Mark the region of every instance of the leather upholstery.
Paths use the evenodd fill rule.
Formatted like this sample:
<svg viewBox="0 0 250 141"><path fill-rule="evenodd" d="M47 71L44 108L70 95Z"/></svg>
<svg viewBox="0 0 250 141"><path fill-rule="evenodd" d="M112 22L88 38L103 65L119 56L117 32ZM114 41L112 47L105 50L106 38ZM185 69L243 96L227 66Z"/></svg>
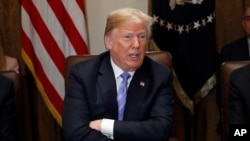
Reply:
<svg viewBox="0 0 250 141"><path fill-rule="evenodd" d="M174 91L175 96L174 94L175 101L174 108L175 111L174 120L172 132L170 135L169 141L171 140L182 141L186 140L185 130L187 130L186 127L184 127L185 122L184 109L182 104L178 98L175 92ZM165 51L150 51L152 52L147 52L146 55L157 62L170 68L171 70L172 68L172 57L170 53ZM83 61L92 58L97 55L91 55L87 54L89 55L75 55L67 57L65 63L65 87L67 87L67 83L68 79L67 77L70 71L72 65L73 65L81 61Z"/></svg>
<svg viewBox="0 0 250 141"><path fill-rule="evenodd" d="M161 51L153 51L151 52L147 52L146 55L157 62L170 68L171 70L172 66L172 61L171 54L169 52ZM87 54L89 55L76 55L70 56L66 58L65 69L65 85L67 88L67 83L68 79L67 77L70 71L71 66L81 61L82 61L92 58L97 55L91 55Z"/></svg>
<svg viewBox="0 0 250 141"><path fill-rule="evenodd" d="M224 62L221 66L221 82L222 98L222 117L222 126L223 124L222 133L222 139L226 141L228 137L228 97L229 85L231 73L235 70L248 64L250 64L250 61L227 61L229 62Z"/></svg>

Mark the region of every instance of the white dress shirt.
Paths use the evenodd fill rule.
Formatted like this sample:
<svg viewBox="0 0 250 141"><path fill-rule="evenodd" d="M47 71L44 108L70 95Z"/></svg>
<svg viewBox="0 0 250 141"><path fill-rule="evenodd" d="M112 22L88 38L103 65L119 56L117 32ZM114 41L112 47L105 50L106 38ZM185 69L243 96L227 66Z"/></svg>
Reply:
<svg viewBox="0 0 250 141"><path fill-rule="evenodd" d="M250 38L248 37L247 39L248 45L249 57L250 60Z"/></svg>
<svg viewBox="0 0 250 141"><path fill-rule="evenodd" d="M114 139L113 137L113 133L114 123L115 119L105 119L105 117L102 121L101 128L101 133L108 137L109 138ZM121 68L116 65L112 59L111 57L110 61L111 59L111 65L114 72L115 77L116 81L116 82L117 92L122 81L122 77L120 75L124 72ZM135 71L131 72L127 72L132 76L128 78L128 86L126 87L129 87L131 81L135 72Z"/></svg>

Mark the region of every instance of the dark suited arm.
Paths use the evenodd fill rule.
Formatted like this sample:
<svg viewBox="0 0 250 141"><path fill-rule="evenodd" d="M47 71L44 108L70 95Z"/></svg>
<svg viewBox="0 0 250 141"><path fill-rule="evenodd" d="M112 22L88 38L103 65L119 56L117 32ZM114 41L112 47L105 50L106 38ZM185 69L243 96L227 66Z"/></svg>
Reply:
<svg viewBox="0 0 250 141"><path fill-rule="evenodd" d="M145 120L139 121L115 121L114 128L114 138L115 140L124 141L166 141L171 131L173 118L173 106L174 100L173 102L172 80L172 75L169 75L167 81L162 86L158 92L155 96L156 96L152 106L152 109L147 110L151 110L149 114L149 118Z"/></svg>
<svg viewBox="0 0 250 141"><path fill-rule="evenodd" d="M242 101L240 97L240 90L242 86L242 84L238 83L237 78L235 77L239 76L234 74L237 74L233 72L231 76L229 88L229 105L228 103L229 109L229 124L235 125L239 125L244 124L245 120L246 122L245 116L246 118L244 108Z"/></svg>
<svg viewBox="0 0 250 141"><path fill-rule="evenodd" d="M111 141L107 137L101 134L100 132L90 128L89 125L91 119L90 118L90 112L86 94L86 87L80 78L81 78L80 74L84 72L79 72L79 70L75 67L73 67L71 72L70 73L69 77L68 86L64 100L63 113L62 117L63 133L65 141Z"/></svg>
<svg viewBox="0 0 250 141"><path fill-rule="evenodd" d="M225 46L222 48L222 50L220 54L219 61L218 59L220 66L223 62L228 61L233 59L229 57L231 56L230 55L233 53L227 48L229 47Z"/></svg>
<svg viewBox="0 0 250 141"><path fill-rule="evenodd" d="M2 84L0 91L1 89L0 107L0 140L3 141L16 141L17 134L16 111L14 95L14 89L13 84L11 80L7 79L6 80L10 80L5 82L0 84L1 86Z"/></svg>
<svg viewBox="0 0 250 141"><path fill-rule="evenodd" d="M245 81L241 81L242 79L236 77L240 76L233 72L231 76L229 88L229 105L228 103L229 109L229 136L229 141L236 141L240 140L244 141L248 141L250 140L249 137L245 136L244 137L234 136L235 133L237 129L245 128L249 128L249 125L247 124L248 118L246 108L244 103L243 105L244 98L240 95L244 94L248 94L249 92L249 91L245 93L241 90L244 90L243 86L244 87L249 87L241 83L242 82L244 83Z"/></svg>

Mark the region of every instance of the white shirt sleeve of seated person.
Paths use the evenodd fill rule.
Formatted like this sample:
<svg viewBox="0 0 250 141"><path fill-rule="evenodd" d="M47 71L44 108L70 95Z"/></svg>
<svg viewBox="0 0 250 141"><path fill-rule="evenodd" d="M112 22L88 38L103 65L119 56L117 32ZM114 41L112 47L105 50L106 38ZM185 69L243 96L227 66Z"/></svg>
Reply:
<svg viewBox="0 0 250 141"><path fill-rule="evenodd" d="M113 135L114 121L115 120L110 119L106 119L104 118L101 125L101 133L111 139L114 139Z"/></svg>

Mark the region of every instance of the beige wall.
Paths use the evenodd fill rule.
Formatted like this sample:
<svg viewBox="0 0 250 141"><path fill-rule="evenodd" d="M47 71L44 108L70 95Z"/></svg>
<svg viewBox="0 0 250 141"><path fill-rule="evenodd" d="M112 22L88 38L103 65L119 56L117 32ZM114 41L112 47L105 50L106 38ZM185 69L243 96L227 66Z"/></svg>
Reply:
<svg viewBox="0 0 250 141"><path fill-rule="evenodd" d="M141 10L146 13L148 12L148 1L146 0L86 0L86 8L87 20L89 36L89 43L90 53L93 54L98 54L104 51L105 51L104 41L103 40L104 29L105 27L107 14L112 10L124 7L130 7L137 8Z"/></svg>

